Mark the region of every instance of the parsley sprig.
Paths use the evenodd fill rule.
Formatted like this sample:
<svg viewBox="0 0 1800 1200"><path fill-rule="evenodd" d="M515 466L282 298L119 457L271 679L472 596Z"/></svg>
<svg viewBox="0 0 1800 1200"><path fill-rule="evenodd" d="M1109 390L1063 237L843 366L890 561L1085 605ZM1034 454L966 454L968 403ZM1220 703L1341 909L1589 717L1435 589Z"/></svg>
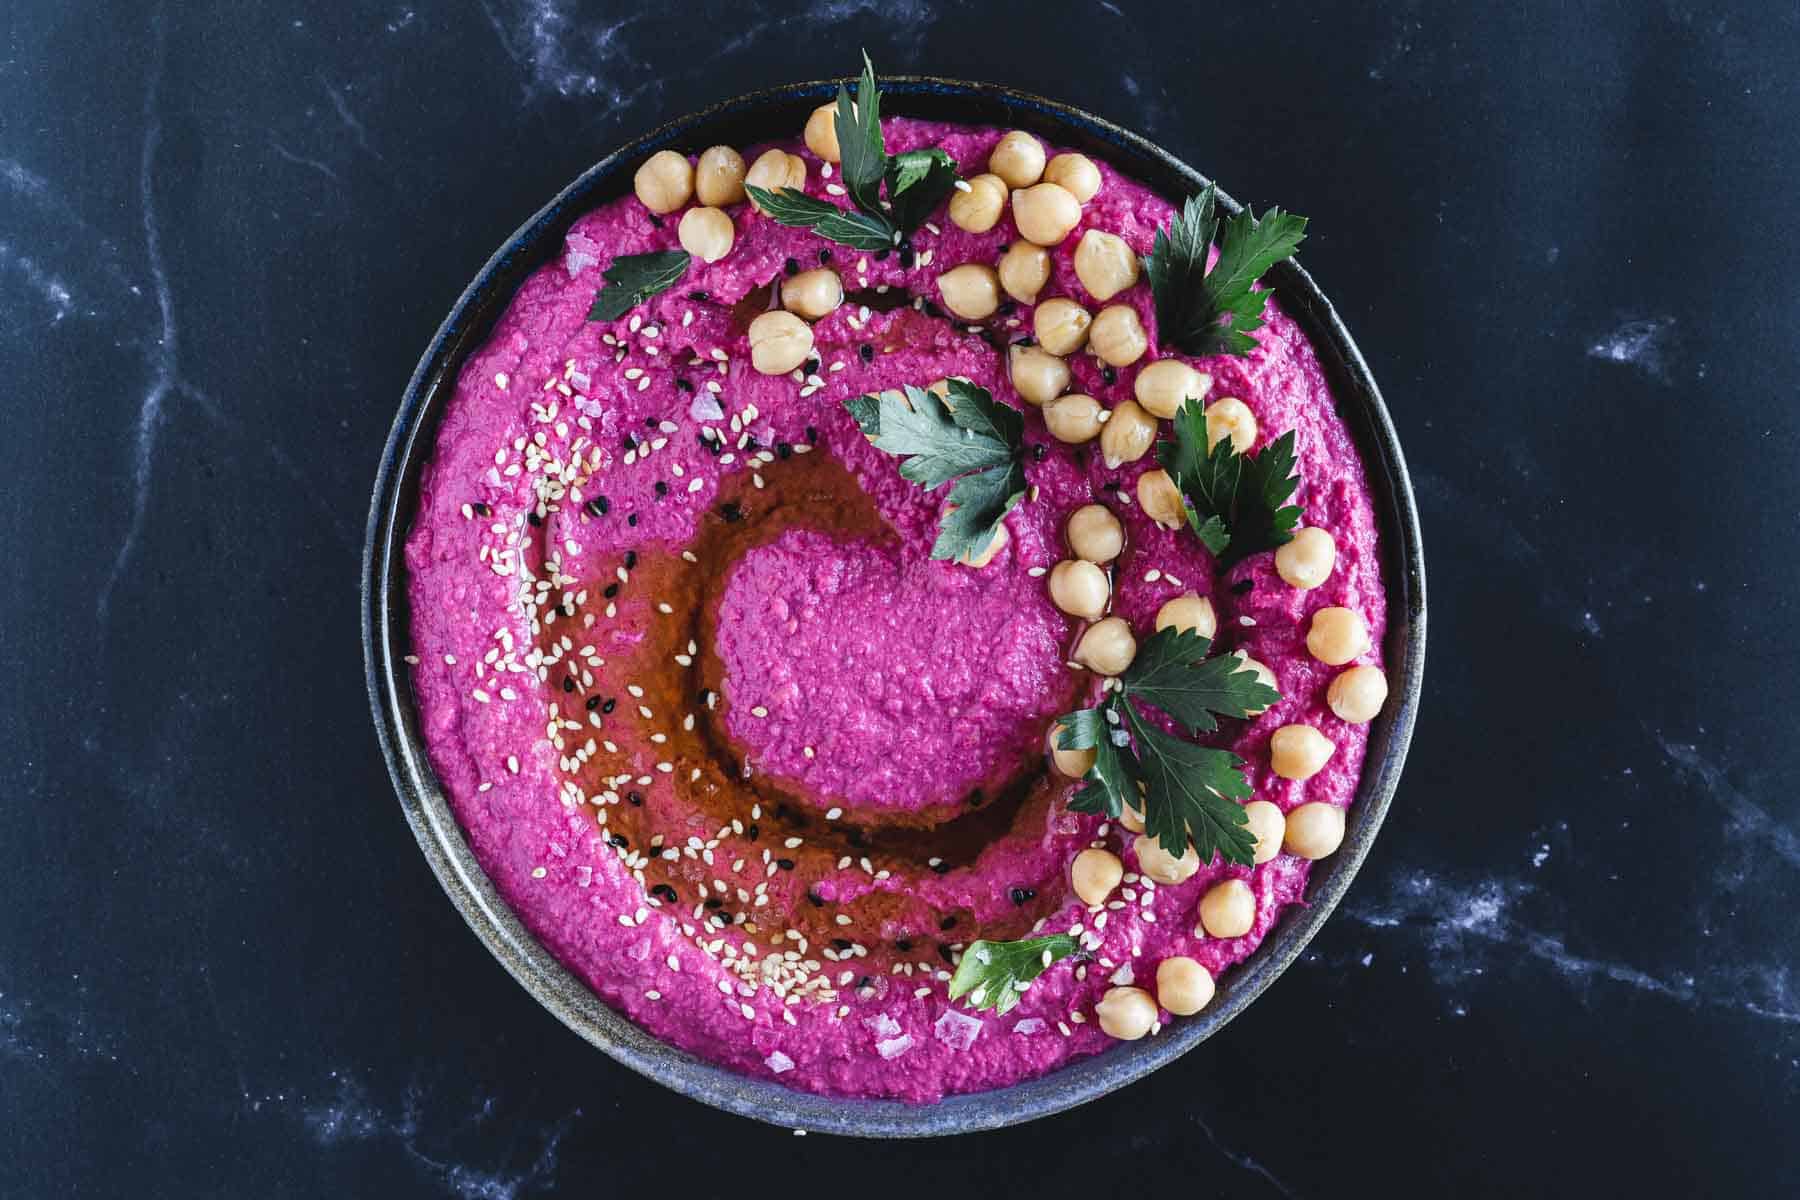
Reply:
<svg viewBox="0 0 1800 1200"><path fill-rule="evenodd" d="M990 1009L999 1016L1014 1007L1028 984L1055 962L1075 952L1078 947L1077 939L1067 933L1007 942L976 940L965 949L948 987L948 996L952 1001L968 995L968 1005L975 1010Z"/></svg>
<svg viewBox="0 0 1800 1200"><path fill-rule="evenodd" d="M1022 456L1023 417L1016 410L994 400L986 390L964 379L951 379L943 400L932 392L914 387L848 399L844 406L878 449L905 459L899 469L901 476L930 490L956 479L932 552L931 558L973 560L986 551L1005 515L1019 502L1026 490Z"/></svg>
<svg viewBox="0 0 1800 1200"><path fill-rule="evenodd" d="M752 185L745 190L761 209L779 224L813 229L819 236L851 248L874 251L888 250L919 227L955 186L957 163L940 148L926 148L888 156L880 123L880 97L872 65L866 53L854 101L845 87L838 87L834 123L840 149L839 176L855 208L847 209L788 188L766 189Z"/></svg>
<svg viewBox="0 0 1800 1200"><path fill-rule="evenodd" d="M1267 292L1254 290L1252 284L1273 265L1292 256L1304 236L1307 220L1273 207L1259 220L1247 209L1225 221L1219 259L1209 273L1206 258L1219 225L1216 215L1216 187L1210 184L1196 197L1190 197L1166 230L1159 230L1143 265L1153 293L1160 339L1191 355L1247 354L1257 345L1250 332L1261 327Z"/></svg>
<svg viewBox="0 0 1800 1200"><path fill-rule="evenodd" d="M1286 503L1297 487L1294 431L1290 430L1255 454L1238 454L1229 437L1221 437L1209 452L1202 403L1190 397L1173 418L1175 439L1158 444L1158 457L1185 497L1190 526L1223 567L1263 550L1272 549L1291 541L1303 509Z"/></svg>
<svg viewBox="0 0 1800 1200"><path fill-rule="evenodd" d="M597 294L587 317L589 321L615 321L632 307L671 287L683 277L690 263L689 253L679 250L617 256L603 273L605 283Z"/></svg>
<svg viewBox="0 0 1800 1200"><path fill-rule="evenodd" d="M1100 705L1062 716L1059 747L1070 750L1093 749L1097 755L1082 790L1070 801L1074 809L1118 818L1126 805L1143 810L1146 835L1155 837L1170 854L1182 856L1190 839L1204 864L1220 852L1227 861L1249 865L1253 860L1254 841L1239 801L1252 794L1238 755L1173 736L1145 718L1136 701L1163 711L1191 736L1216 730L1216 716L1245 717L1277 703L1281 696L1233 657L1206 658L1211 642L1190 629L1161 629L1143 644L1133 662Z"/></svg>

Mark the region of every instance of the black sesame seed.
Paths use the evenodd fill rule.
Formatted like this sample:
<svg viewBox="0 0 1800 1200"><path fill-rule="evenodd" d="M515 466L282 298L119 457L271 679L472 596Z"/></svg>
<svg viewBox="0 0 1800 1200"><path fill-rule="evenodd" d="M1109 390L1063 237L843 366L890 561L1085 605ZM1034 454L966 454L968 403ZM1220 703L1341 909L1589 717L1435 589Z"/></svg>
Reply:
<svg viewBox="0 0 1800 1200"><path fill-rule="evenodd" d="M779 442L776 448L778 457L783 460L791 458L793 453L793 448L791 444L786 442Z"/></svg>
<svg viewBox="0 0 1800 1200"><path fill-rule="evenodd" d="M681 377L677 377L674 382L674 386L680 391L687 393L693 393L695 390L695 385L688 379Z"/></svg>
<svg viewBox="0 0 1800 1200"><path fill-rule="evenodd" d="M832 261L832 252L827 248L821 248L817 253L818 261L822 264L826 264Z"/></svg>
<svg viewBox="0 0 1800 1200"><path fill-rule="evenodd" d="M472 504L472 510L475 514L484 518L490 516L492 511L489 505L483 502L476 502Z"/></svg>
<svg viewBox="0 0 1800 1200"><path fill-rule="evenodd" d="M713 695L712 689L707 688L702 688L698 694L699 703L703 706L710 706L711 699Z"/></svg>
<svg viewBox="0 0 1800 1200"><path fill-rule="evenodd" d="M941 919L939 925L940 930L947 931L955 927L957 923L957 918L952 915Z"/></svg>
<svg viewBox="0 0 1800 1200"><path fill-rule="evenodd" d="M759 840L760 832L759 824L753 823L746 828L745 835L747 839L752 842Z"/></svg>
<svg viewBox="0 0 1800 1200"><path fill-rule="evenodd" d="M1009 897L1015 905L1022 906L1036 896L1035 890L1018 887L1012 887L1009 892Z"/></svg>
<svg viewBox="0 0 1800 1200"><path fill-rule="evenodd" d="M985 801L985 796L983 791L979 788L971 791L967 798L967 802L973 807L980 807Z"/></svg>
<svg viewBox="0 0 1800 1200"><path fill-rule="evenodd" d="M796 865L794 860L787 858L780 858L776 860L776 865L781 869L790 871L795 869Z"/></svg>
<svg viewBox="0 0 1800 1200"><path fill-rule="evenodd" d="M608 836L608 843L619 848L626 848L629 844L628 838L624 834L613 833Z"/></svg>
<svg viewBox="0 0 1800 1200"><path fill-rule="evenodd" d="M616 698L609 698L605 699L601 707L602 713L609 714L613 712L616 706Z"/></svg>
<svg viewBox="0 0 1800 1200"><path fill-rule="evenodd" d="M951 869L950 864L940 861L932 865L933 872L939 875L947 874Z"/></svg>
<svg viewBox="0 0 1800 1200"><path fill-rule="evenodd" d="M815 426L808 425L805 430L806 439L809 445L816 445L818 440L818 431Z"/></svg>
<svg viewBox="0 0 1800 1200"><path fill-rule="evenodd" d="M808 375L816 374L820 369L822 364L820 358L816 355L809 358L804 365L805 371Z"/></svg>
<svg viewBox="0 0 1800 1200"><path fill-rule="evenodd" d="M720 515L728 522L735 522L741 520L743 515L741 505L736 502L727 502L720 507Z"/></svg>
<svg viewBox="0 0 1800 1200"><path fill-rule="evenodd" d="M954 966L956 962L954 955L949 945L944 943L938 943L936 947L938 955L946 964Z"/></svg>
<svg viewBox="0 0 1800 1200"><path fill-rule="evenodd" d="M1035 346L1036 342L1034 337L1027 335L1017 340L1012 344L1020 347L1029 348Z"/></svg>
<svg viewBox="0 0 1800 1200"><path fill-rule="evenodd" d="M1034 461L1041 462L1046 459L1048 452L1046 445L1040 443L1033 446L1033 451Z"/></svg>
<svg viewBox="0 0 1800 1200"><path fill-rule="evenodd" d="M1111 385L1117 383L1117 371L1112 365L1103 366L1101 373L1104 383Z"/></svg>
<svg viewBox="0 0 1800 1200"><path fill-rule="evenodd" d="M585 708L589 711L593 711L599 708L602 698L598 696L590 696L585 703Z"/></svg>
<svg viewBox="0 0 1800 1200"><path fill-rule="evenodd" d="M638 523L638 517L636 513L628 514L627 521L628 526L632 527L636 527Z"/></svg>
<svg viewBox="0 0 1800 1200"><path fill-rule="evenodd" d="M816 907L823 907L826 903L824 899L812 891L808 891L806 894L806 899Z"/></svg>
<svg viewBox="0 0 1800 1200"><path fill-rule="evenodd" d="M916 260L916 256L912 248L907 246L901 246L899 253L899 260L902 267L910 270L915 264Z"/></svg>
<svg viewBox="0 0 1800 1200"><path fill-rule="evenodd" d="M658 419L653 416L646 416L643 420L644 425L648 428L655 429L658 424Z"/></svg>
<svg viewBox="0 0 1800 1200"><path fill-rule="evenodd" d="M633 569L637 566L638 557L635 551L628 550L624 556L624 565L627 570Z"/></svg>
<svg viewBox="0 0 1800 1200"><path fill-rule="evenodd" d="M722 907L723 901L715 897L711 897L704 900L704 907L710 910L716 910Z"/></svg>
<svg viewBox="0 0 1800 1200"><path fill-rule="evenodd" d="M912 948L912 943L907 939L898 939L895 943L896 948L902 952L909 952Z"/></svg>
<svg viewBox="0 0 1800 1200"><path fill-rule="evenodd" d="M627 793L627 800L633 806L642 806L644 799L643 795L640 791L632 790Z"/></svg>
<svg viewBox="0 0 1800 1200"><path fill-rule="evenodd" d="M800 267L798 261L794 258L790 257L785 260L783 269L786 274L791 277L798 274Z"/></svg>
<svg viewBox="0 0 1800 1200"><path fill-rule="evenodd" d="M663 227L664 223L658 215L652 213L646 214L650 222L654 227L659 229Z"/></svg>
<svg viewBox="0 0 1800 1200"><path fill-rule="evenodd" d="M842 952L850 949L852 944L848 939L842 938L833 938L831 944L833 949Z"/></svg>
<svg viewBox="0 0 1800 1200"><path fill-rule="evenodd" d="M609 584L603 590L603 597L610 599L616 597L620 589L620 585L617 581Z"/></svg>
<svg viewBox="0 0 1800 1200"><path fill-rule="evenodd" d="M635 434L628 432L623 435L621 440L623 448L627 451L635 451L639 445Z"/></svg>
<svg viewBox="0 0 1800 1200"><path fill-rule="evenodd" d="M591 514L597 517L605 516L609 512L610 504L608 498L602 495L589 500L585 506Z"/></svg>
<svg viewBox="0 0 1800 1200"><path fill-rule="evenodd" d="M541 527L543 523L542 519L535 510L527 513L527 517L528 523L535 527Z"/></svg>
<svg viewBox="0 0 1800 1200"><path fill-rule="evenodd" d="M672 886L666 883L660 883L651 888L651 893L671 904L676 902L678 898L676 891Z"/></svg>
<svg viewBox="0 0 1800 1200"><path fill-rule="evenodd" d="M1254 577L1247 577L1231 585L1231 590L1233 594L1241 596L1250 592L1255 588Z"/></svg>
<svg viewBox="0 0 1800 1200"><path fill-rule="evenodd" d="M564 676L562 683L562 688L565 693L573 693L576 689L576 684L574 678L569 676Z"/></svg>
<svg viewBox="0 0 1800 1200"><path fill-rule="evenodd" d="M654 490L656 495L659 499L665 497L668 493L668 486L666 482L662 480L657 480L654 484Z"/></svg>
<svg viewBox="0 0 1800 1200"><path fill-rule="evenodd" d="M1002 243L997 247L998 253L1003 254L1007 252L1010 247L1010 243Z"/></svg>
<svg viewBox="0 0 1800 1200"><path fill-rule="evenodd" d="M859 989L870 987L873 981L871 977L867 975L859 976L855 986Z"/></svg>
<svg viewBox="0 0 1800 1200"><path fill-rule="evenodd" d="M875 354L872 344L864 343L859 346L858 353L863 362L868 363L872 362Z"/></svg>
<svg viewBox="0 0 1800 1200"><path fill-rule="evenodd" d="M887 247L874 252L874 258L878 261L885 261L890 255L890 251Z"/></svg>
<svg viewBox="0 0 1800 1200"><path fill-rule="evenodd" d="M706 302L709 298L709 293L704 290L696 290L688 292L688 299L697 302Z"/></svg>

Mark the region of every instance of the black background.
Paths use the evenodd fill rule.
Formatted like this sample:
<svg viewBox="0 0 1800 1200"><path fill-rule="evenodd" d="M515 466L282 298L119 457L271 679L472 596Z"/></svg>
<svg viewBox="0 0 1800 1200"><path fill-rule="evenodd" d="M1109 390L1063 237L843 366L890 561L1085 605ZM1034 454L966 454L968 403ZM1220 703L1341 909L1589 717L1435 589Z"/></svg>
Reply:
<svg viewBox="0 0 1800 1200"><path fill-rule="evenodd" d="M0 967L0 1194L230 1196L757 1193L1170 1194L1791 1194L1800 1189L1800 820L1797 335L1800 20L1793 4L1435 5L928 5L907 0L648 7L516 0L100 3L9 3L0 14L0 478L5 479ZM357 568L369 483L404 381L446 309L492 247L582 167L663 118L763 84L849 71L863 45L882 69L993 79L1068 100L1143 131L1256 205L1278 202L1314 218L1303 260L1340 306L1384 386L1419 486L1434 611L1424 705L1402 791L1364 874L1304 961L1219 1037L1151 1079L1072 1113L1000 1134L919 1145L804 1138L711 1111L636 1078L556 1024L478 946L430 876L395 805L369 724L358 643Z"/></svg>

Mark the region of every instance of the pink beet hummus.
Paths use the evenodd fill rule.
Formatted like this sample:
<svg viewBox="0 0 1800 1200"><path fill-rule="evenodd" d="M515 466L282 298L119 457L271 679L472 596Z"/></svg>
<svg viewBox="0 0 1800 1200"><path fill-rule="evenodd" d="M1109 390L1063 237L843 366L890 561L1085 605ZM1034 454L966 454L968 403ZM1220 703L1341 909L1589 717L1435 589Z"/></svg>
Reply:
<svg viewBox="0 0 1800 1200"><path fill-rule="evenodd" d="M1132 501L1153 456L1109 471L1095 448L1058 444L1009 384L1004 344L1030 334L1031 308L1013 305L977 332L903 296L936 301L935 277L961 262L993 263L1017 233L1008 214L989 234L964 233L939 213L912 238L918 254L877 259L734 205L735 248L614 322L586 319L613 257L677 247L676 225L627 196L576 220L561 258L532 274L461 375L440 427L407 546L417 696L431 758L478 859L525 924L605 1001L656 1036L737 1071L815 1092L918 1102L1007 1085L1109 1047L1094 1005L1116 983L1148 984L1165 956L1190 955L1218 976L1253 953L1289 904L1301 902L1310 863L1285 852L1252 869L1217 861L1177 886L1140 879L1129 832L1066 805L1075 785L1047 771L1043 739L1053 717L1089 702L1096 681L1066 663L1081 625L1050 604L1042 574L1066 555L1061 528L1073 509L1098 500L1125 522L1112 609L1147 637L1160 604L1188 590L1209 596L1219 616L1215 652L1244 650L1276 672L1282 702L1204 740L1242 755L1257 800L1350 806L1362 771L1367 727L1339 720L1325 702L1335 669L1307 654L1306 623L1319 607L1348 606L1367 620L1378 666L1386 619L1379 546L1366 476L1310 343L1274 302L1251 355L1191 360L1256 414L1260 445L1295 429L1304 520L1334 534L1338 561L1325 585L1306 592L1285 585L1265 551L1222 573L1191 532L1160 529ZM1008 544L981 570L928 558L947 490L921 490L863 436L842 406L855 395L962 375L1025 413L1029 496L1006 517ZM753 371L744 322L786 271L826 263L841 274L848 300L813 326L816 360L792 378ZM1083 950L1046 970L1004 1015L974 1012L945 992L966 943L1036 932L1076 932ZM1070 261L1083 229L1104 229L1146 253L1172 204L1102 164L1103 185L1054 257L1043 299L1070 295L1095 310ZM1110 406L1131 397L1136 371L1161 356L1147 284L1123 293L1150 332L1151 354L1114 374L1085 352L1072 356L1073 388ZM941 145L973 176L1001 131L888 119L889 151ZM1197 899L1222 877L1247 878L1257 903L1252 931L1232 940L1196 933ZM1299 783L1269 770L1269 734L1291 721L1314 725L1337 745L1324 770ZM1091 912L1069 889L1071 859L1096 843L1122 856L1128 874L1108 906ZM798 144L811 195L830 198L821 163Z"/></svg>

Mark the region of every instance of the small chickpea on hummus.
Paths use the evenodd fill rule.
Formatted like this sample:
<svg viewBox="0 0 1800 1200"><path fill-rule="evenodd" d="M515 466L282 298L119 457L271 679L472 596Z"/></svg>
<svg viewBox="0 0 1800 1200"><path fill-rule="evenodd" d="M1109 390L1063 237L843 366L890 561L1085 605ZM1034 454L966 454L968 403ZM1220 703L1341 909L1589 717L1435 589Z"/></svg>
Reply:
<svg viewBox="0 0 1800 1200"><path fill-rule="evenodd" d="M1253 952L1343 836L1372 720L1386 702L1381 556L1368 481L1315 353L1299 326L1249 282L1298 244L1301 222L1276 211L1214 225L1209 194L1183 207L1092 159L1019 131L880 117L868 72L856 93L771 145L672 148L641 164L632 193L574 221L561 259L531 275L462 372L441 424L407 542L413 675L428 753L480 863L528 927L605 1001L656 1036L729 1068L818 1093L922 1102L1009 1085L1204 1011L1219 976Z"/></svg>

